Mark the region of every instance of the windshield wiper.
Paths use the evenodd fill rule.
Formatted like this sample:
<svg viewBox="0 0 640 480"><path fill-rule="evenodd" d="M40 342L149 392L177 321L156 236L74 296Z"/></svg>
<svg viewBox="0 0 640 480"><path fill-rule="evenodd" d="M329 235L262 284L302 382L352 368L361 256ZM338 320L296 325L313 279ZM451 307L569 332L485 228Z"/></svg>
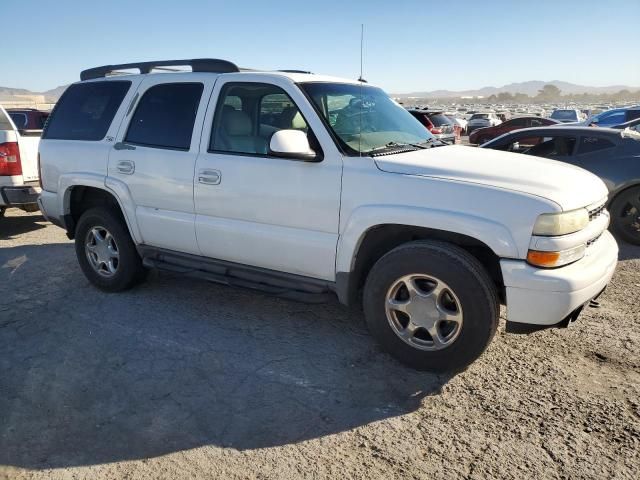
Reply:
<svg viewBox="0 0 640 480"><path fill-rule="evenodd" d="M386 144L372 149L364 153L371 155L372 154L381 153L392 150L396 149L405 150L407 146L413 149L423 149L430 148L423 144L413 143L409 143L397 142L391 141Z"/></svg>

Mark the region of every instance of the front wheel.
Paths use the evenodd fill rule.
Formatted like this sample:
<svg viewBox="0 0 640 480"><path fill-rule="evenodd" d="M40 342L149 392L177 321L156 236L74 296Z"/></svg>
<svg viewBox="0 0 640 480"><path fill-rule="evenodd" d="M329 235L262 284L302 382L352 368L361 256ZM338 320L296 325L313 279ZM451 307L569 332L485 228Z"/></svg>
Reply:
<svg viewBox="0 0 640 480"><path fill-rule="evenodd" d="M146 273L124 221L121 217L110 210L101 207L91 209L82 214L78 222L75 234L75 248L77 257L84 274L91 283L102 290L112 292L128 289L143 279Z"/></svg>
<svg viewBox="0 0 640 480"><path fill-rule="evenodd" d="M364 308L366 321L370 331L382 347L403 363L420 370L439 371L461 371L482 354L491 341L497 329L499 314L499 304L495 286L483 267L471 254L454 245L433 241L416 241L398 247L385 255L374 265L367 278L364 291Z"/></svg>
<svg viewBox="0 0 640 480"><path fill-rule="evenodd" d="M634 187L624 191L615 197L610 207L611 221L611 228L618 236L627 242L636 245L640 245L640 188Z"/></svg>

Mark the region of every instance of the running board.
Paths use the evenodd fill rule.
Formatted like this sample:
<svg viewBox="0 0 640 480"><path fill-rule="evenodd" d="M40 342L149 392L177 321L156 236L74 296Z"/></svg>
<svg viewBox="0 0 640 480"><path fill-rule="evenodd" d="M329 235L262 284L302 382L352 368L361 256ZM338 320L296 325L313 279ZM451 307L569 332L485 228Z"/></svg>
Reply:
<svg viewBox="0 0 640 480"><path fill-rule="evenodd" d="M225 285L256 290L282 298L294 300L306 303L323 303L329 301L334 295L334 284L331 282L280 272L219 260L145 246L138 246L138 250L142 258L142 262L145 267L168 271Z"/></svg>

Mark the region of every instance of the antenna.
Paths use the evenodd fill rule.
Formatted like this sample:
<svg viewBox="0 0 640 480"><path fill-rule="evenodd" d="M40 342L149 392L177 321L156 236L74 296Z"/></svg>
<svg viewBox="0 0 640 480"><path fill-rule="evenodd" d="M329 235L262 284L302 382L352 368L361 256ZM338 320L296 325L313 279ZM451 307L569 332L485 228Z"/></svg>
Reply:
<svg viewBox="0 0 640 480"><path fill-rule="evenodd" d="M358 79L358 81L367 83L366 82L366 81L363 77L363 54L364 32L364 24L361 24L361 28L360 57L360 76Z"/></svg>

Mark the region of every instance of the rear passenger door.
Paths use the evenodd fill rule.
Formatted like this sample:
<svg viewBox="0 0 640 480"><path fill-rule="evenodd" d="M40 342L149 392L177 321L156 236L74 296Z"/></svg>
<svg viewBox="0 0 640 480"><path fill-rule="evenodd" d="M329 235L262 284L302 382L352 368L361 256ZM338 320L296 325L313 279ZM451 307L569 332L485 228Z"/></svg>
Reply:
<svg viewBox="0 0 640 480"><path fill-rule="evenodd" d="M206 101L210 95L213 79L202 75L191 74L183 79L166 81L162 74L149 75L141 84L136 95L125 116L110 154L108 170L109 181L120 182L125 185L134 204L137 221L144 244L192 254L199 253L195 235L193 193L193 177Z"/></svg>
<svg viewBox="0 0 640 480"><path fill-rule="evenodd" d="M200 251L207 257L320 279L333 281L335 277L335 258L338 235L342 158L321 122L300 90L289 79L269 77L265 82L264 76L251 82L249 74L230 74L217 83L208 109L196 171L195 185L196 231ZM267 153L271 135L279 129L294 129L306 132L312 148L323 155L322 161L312 162L274 157Z"/></svg>

